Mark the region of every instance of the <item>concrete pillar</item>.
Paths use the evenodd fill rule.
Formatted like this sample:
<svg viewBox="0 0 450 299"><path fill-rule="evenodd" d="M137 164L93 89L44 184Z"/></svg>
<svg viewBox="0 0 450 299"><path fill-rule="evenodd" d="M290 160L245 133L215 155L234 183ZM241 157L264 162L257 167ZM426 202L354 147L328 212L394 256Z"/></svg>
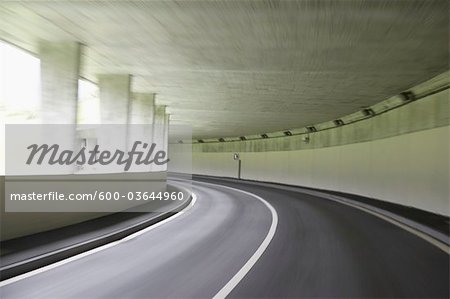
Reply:
<svg viewBox="0 0 450 299"><path fill-rule="evenodd" d="M101 124L127 124L129 121L129 113L131 89L131 76L128 74L103 74L98 76L98 80L100 103Z"/></svg>
<svg viewBox="0 0 450 299"><path fill-rule="evenodd" d="M168 153L168 149L169 135L170 115L171 114L166 113L165 115L164 122L164 150L167 154Z"/></svg>
<svg viewBox="0 0 450 299"><path fill-rule="evenodd" d="M40 133L43 142L52 143L57 143L62 149L72 150L78 148L76 137L77 107L78 99L78 85L80 65L81 48L81 44L77 42L59 42L39 41L39 51L41 75L41 93L40 122L44 124L67 124L67 126L60 126L42 127ZM76 169L74 165L63 165L39 169L39 174L72 174Z"/></svg>
<svg viewBox="0 0 450 299"><path fill-rule="evenodd" d="M142 146L145 142L150 147L153 142L153 125L155 110L154 104L155 100L155 95L151 93L133 93L130 108L130 122L128 128L128 150L132 150L133 144L137 141L142 142ZM135 172L146 172L153 170L152 165L132 165L130 171Z"/></svg>
<svg viewBox="0 0 450 299"><path fill-rule="evenodd" d="M39 44L39 52L41 67L41 122L48 124L76 124L77 112L78 84L80 64L81 48L80 43L74 42L55 42L41 41Z"/></svg>
<svg viewBox="0 0 450 299"><path fill-rule="evenodd" d="M153 123L155 111L154 107L155 99L155 94L151 93L133 93L130 110L130 124L148 124L152 125Z"/></svg>
<svg viewBox="0 0 450 299"><path fill-rule="evenodd" d="M160 149L164 149L164 130L165 120L166 110L166 106L155 106L155 111L153 125L154 125L153 130L154 141Z"/></svg>
<svg viewBox="0 0 450 299"><path fill-rule="evenodd" d="M130 102L131 90L131 75L127 74L100 74L98 78L100 105L101 126L96 131L97 143L101 149L110 151L121 150L126 152L128 148L128 128L131 100ZM101 167L101 172L107 172L112 173L123 172L123 166L112 164ZM99 169L94 171L100 171Z"/></svg>
<svg viewBox="0 0 450 299"><path fill-rule="evenodd" d="M168 116L166 113L166 106L155 106L155 116L153 124L153 140L157 145L157 150L163 150L167 152L167 147L166 143L167 139L166 134L167 136L166 130L168 122ZM164 171L167 169L167 165L163 165L159 166L155 165L153 168L154 171Z"/></svg>

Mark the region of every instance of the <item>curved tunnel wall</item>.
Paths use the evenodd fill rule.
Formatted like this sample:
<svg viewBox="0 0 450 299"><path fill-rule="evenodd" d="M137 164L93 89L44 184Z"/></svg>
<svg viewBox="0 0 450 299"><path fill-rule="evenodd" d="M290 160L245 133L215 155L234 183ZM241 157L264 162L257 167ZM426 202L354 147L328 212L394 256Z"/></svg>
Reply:
<svg viewBox="0 0 450 299"><path fill-rule="evenodd" d="M239 152L242 161L241 178L262 181L276 182L356 194L418 208L443 215L449 215L449 142L450 138L449 115L449 102L450 94L448 89L371 118L341 127L310 134L311 142L303 145L300 136L294 136L252 141L200 144L193 144L193 173L227 177L238 177L238 163L232 159L233 152Z"/></svg>
<svg viewBox="0 0 450 299"><path fill-rule="evenodd" d="M5 212L5 176L0 176L0 240L2 241L28 235L46 231L78 223L110 214L112 212L18 212ZM167 174L164 170L163 172L135 173L103 174L91 175L87 174L83 175L75 175L80 179L91 180L119 178L138 179L148 179L152 191L157 192L166 191L166 182ZM61 179L63 176L55 176L56 179ZM80 192L91 192L84 190L80 190ZM70 175L69 177L75 177Z"/></svg>

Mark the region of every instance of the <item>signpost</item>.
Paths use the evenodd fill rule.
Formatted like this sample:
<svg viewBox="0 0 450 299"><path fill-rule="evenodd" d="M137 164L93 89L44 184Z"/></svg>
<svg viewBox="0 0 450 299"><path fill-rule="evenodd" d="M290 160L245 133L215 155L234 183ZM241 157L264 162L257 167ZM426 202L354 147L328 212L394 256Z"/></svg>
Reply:
<svg viewBox="0 0 450 299"><path fill-rule="evenodd" d="M241 161L238 153L234 153L233 156L233 160L238 161L238 179L241 179Z"/></svg>

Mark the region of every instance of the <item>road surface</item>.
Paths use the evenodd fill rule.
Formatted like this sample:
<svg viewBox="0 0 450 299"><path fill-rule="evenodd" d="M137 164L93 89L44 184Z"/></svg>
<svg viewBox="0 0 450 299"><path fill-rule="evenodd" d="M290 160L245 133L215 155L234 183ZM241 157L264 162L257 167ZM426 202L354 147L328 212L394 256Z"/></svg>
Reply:
<svg viewBox="0 0 450 299"><path fill-rule="evenodd" d="M13 282L6 280L0 290L1 298L174 298L209 298L226 294L231 298L268 297L274 298L301 297L398 297L449 298L449 255L431 244L400 228L362 211L328 200L296 192L235 182L213 180L201 179L194 183L195 204L173 219L132 239L114 244L104 249L52 268ZM275 208L276 219L268 206ZM268 202L269 206L259 199L252 194L260 197ZM236 188L232 189L214 183L218 183Z"/></svg>

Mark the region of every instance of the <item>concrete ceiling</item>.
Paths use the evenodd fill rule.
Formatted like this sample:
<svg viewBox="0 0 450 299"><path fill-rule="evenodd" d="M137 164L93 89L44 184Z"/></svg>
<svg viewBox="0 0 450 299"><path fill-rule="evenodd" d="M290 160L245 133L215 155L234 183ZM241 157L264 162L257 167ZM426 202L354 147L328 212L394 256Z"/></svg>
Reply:
<svg viewBox="0 0 450 299"><path fill-rule="evenodd" d="M346 1L223 1L44 1L0 2L0 38L35 52L38 40L76 40L86 45L83 59L82 76L95 81L97 73L129 73L133 75L133 91L157 93L157 103L168 105L173 124L192 124L194 138L226 137L269 132L300 127L334 119L385 99L432 77L448 69L449 23L448 1Z"/></svg>

